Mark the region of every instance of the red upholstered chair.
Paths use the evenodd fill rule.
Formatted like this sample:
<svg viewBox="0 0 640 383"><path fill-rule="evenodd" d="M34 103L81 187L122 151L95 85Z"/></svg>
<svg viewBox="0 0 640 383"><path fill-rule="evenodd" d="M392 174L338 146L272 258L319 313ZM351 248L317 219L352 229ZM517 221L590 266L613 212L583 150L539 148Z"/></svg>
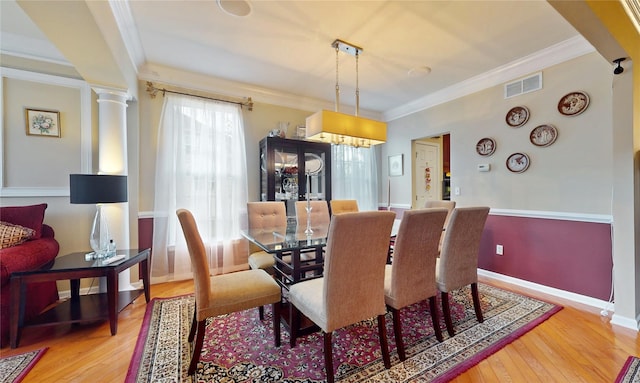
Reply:
<svg viewBox="0 0 640 383"><path fill-rule="evenodd" d="M47 204L7 207L0 207L0 238L0 242L7 246L12 242L8 237L16 231L6 224L17 225L33 230L32 236L22 243L0 249L0 344L8 344L10 315L9 311L10 303L10 276L12 272L33 270L41 267L54 260L59 250L59 243L55 240L53 228L43 223L44 216ZM56 282L52 282L32 283L27 286L26 294L25 317L26 321L36 316L45 308L59 299Z"/></svg>

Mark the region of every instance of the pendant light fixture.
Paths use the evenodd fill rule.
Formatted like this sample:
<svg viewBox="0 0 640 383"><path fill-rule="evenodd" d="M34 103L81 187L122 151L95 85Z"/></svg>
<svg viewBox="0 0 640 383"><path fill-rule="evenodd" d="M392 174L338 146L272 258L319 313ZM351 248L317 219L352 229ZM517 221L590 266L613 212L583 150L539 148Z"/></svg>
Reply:
<svg viewBox="0 0 640 383"><path fill-rule="evenodd" d="M322 110L306 118L306 136L307 140L326 142L336 144L343 144L358 147L368 147L386 142L386 123L364 118L359 116L359 94L358 71L358 59L364 49L336 38L332 45L336 53L336 78L335 111ZM339 81L338 58L339 50L356 57L356 100L355 115L344 114L339 111Z"/></svg>

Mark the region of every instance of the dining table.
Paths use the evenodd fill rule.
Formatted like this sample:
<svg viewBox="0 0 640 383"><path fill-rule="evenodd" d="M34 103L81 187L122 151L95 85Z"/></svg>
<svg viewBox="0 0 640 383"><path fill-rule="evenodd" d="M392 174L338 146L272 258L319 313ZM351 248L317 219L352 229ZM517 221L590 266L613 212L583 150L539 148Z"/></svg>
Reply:
<svg viewBox="0 0 640 383"><path fill-rule="evenodd" d="M322 276L324 257L323 251L327 243L329 225L313 225L309 227L305 224L301 225L294 221L285 226L281 226L268 228L248 229L242 231L243 236L267 253L273 254L275 262L274 269L276 279L281 286L288 290L290 285ZM395 219L391 233L391 246L398 231L401 220Z"/></svg>
<svg viewBox="0 0 640 383"><path fill-rule="evenodd" d="M286 226L243 230L242 234L245 238L252 242L264 251L273 255L275 260L274 269L276 279L281 286L288 290L291 284L322 276L323 262L323 250L327 243L328 225L313 226L309 228L305 225L297 225L295 222Z"/></svg>

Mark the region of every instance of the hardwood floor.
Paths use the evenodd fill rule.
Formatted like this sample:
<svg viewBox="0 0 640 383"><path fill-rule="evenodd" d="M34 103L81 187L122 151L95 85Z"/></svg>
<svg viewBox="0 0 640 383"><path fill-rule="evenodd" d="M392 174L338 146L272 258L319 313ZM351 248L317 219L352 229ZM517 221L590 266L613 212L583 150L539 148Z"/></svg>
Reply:
<svg viewBox="0 0 640 383"><path fill-rule="evenodd" d="M563 309L548 320L458 377L455 382L613 382L622 366L629 355L640 356L640 339L637 331L610 325L608 317L602 317L597 309L566 301L504 283L480 278L483 282L563 305ZM62 325L55 327L28 329L23 332L20 348L14 349L5 347L0 350L0 356L7 356L45 347L50 348L22 382L120 382L124 381L146 308L144 297L140 297L120 313L117 335L111 337L108 322L77 326ZM152 297L169 297L193 292L193 281L152 285Z"/></svg>

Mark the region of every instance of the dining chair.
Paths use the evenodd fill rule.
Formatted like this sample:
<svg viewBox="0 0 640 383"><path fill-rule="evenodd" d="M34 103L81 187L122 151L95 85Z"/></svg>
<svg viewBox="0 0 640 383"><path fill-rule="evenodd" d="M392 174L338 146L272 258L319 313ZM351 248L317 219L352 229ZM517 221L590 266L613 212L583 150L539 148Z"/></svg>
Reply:
<svg viewBox="0 0 640 383"><path fill-rule="evenodd" d="M188 339L190 343L195 340L193 351L188 371L188 375L193 375L200 357L204 339L207 318L240 311L271 304L273 309L273 322L274 340L276 347L280 346L281 288L273 277L263 270L248 270L213 276L210 275L205 248L194 218L191 212L185 209L178 209L177 214L187 245L191 261L195 287L195 306L193 319Z"/></svg>
<svg viewBox="0 0 640 383"><path fill-rule="evenodd" d="M321 200L309 201L309 205L311 208L311 226L328 225L330 221L330 215L327 201ZM307 223L307 201L296 201L295 203L296 217L298 226L305 226Z"/></svg>
<svg viewBox="0 0 640 383"><path fill-rule="evenodd" d="M248 226L249 229L256 229L280 227L286 227L287 223L286 208L284 202L280 201L261 201L257 202L247 202ZM273 255L264 251L252 242L249 242L249 253L248 262L251 269L262 269L272 275L274 274L273 266L275 265L275 260ZM259 316L260 320L264 320L264 307L259 307Z"/></svg>
<svg viewBox="0 0 640 383"><path fill-rule="evenodd" d="M452 212L456 205L456 201L444 200L426 200L425 203L424 208L446 208L448 212L447 216L443 225L442 233L439 244L439 251L441 250L444 239L446 229L448 225Z"/></svg>
<svg viewBox="0 0 640 383"><path fill-rule="evenodd" d="M455 336L450 312L449 297L449 292L471 284L472 297L475 311L478 322L483 323L483 317L479 297L477 282L478 255L483 231L490 207L465 207L463 208L455 208L452 213L448 228L445 232L445 236L440 256L436 262L436 279L438 289L441 293L442 308L447 330L450 336Z"/></svg>
<svg viewBox="0 0 640 383"><path fill-rule="evenodd" d="M334 330L377 316L379 338L385 368L390 368L390 360L386 335L384 285L385 266L390 235L395 213L386 211L372 211L356 213L346 213L333 216L329 227L325 256L323 277L294 284L290 287L288 299L292 307L290 313L290 346L295 347L301 312L324 332L324 353L327 382L334 382L332 351L332 335Z"/></svg>
<svg viewBox="0 0 640 383"><path fill-rule="evenodd" d="M401 323L400 310L415 303L428 299L433 327L437 340L441 342L443 338L439 323L439 318L436 298L438 294L436 283L436 261L438 254L438 246L443 224L447 214L447 210L443 208L428 208L430 209L409 210L404 212L395 242L393 261L390 265L386 265L384 284L385 302L392 314L395 338L398 354L401 361L406 359Z"/></svg>
<svg viewBox="0 0 640 383"><path fill-rule="evenodd" d="M340 214L350 212L358 212L359 210L357 200L331 200L330 203L331 211L331 215Z"/></svg>

